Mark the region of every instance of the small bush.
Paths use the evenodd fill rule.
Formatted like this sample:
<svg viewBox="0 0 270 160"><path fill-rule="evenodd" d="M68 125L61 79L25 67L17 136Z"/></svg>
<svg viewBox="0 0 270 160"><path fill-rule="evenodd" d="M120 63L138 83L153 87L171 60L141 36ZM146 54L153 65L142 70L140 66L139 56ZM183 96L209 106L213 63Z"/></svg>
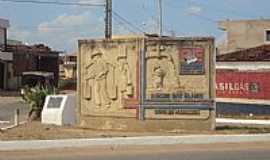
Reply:
<svg viewBox="0 0 270 160"><path fill-rule="evenodd" d="M29 109L29 116L28 114L29 120L34 120L40 118L41 112L42 111L46 96L48 95L55 94L55 93L54 89L51 89L47 87L43 87L43 86L38 85L36 86L31 88L27 87L25 89L25 94L23 95L23 99L28 103Z"/></svg>

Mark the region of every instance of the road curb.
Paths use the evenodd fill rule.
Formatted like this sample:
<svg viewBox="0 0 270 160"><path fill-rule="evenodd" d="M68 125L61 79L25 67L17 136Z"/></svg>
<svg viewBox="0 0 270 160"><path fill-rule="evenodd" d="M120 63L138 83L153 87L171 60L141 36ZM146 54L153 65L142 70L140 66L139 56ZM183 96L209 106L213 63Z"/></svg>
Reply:
<svg viewBox="0 0 270 160"><path fill-rule="evenodd" d="M202 144L225 143L231 143L254 142L270 142L270 134L250 134L248 135L198 135L176 136L160 136L138 137L131 137L109 138L82 139L53 140L34 140L12 141L0 141L0 151L24 150L48 149L63 148L73 148L88 147L109 146L113 146L134 145L132 146L141 145L166 145L189 144Z"/></svg>
<svg viewBox="0 0 270 160"><path fill-rule="evenodd" d="M224 118L217 118L216 121L216 123L225 124L237 124L242 125L240 124L245 125L264 125L268 126L266 125L270 126L270 120L250 120L240 119Z"/></svg>
<svg viewBox="0 0 270 160"><path fill-rule="evenodd" d="M12 129L19 126L20 125L26 124L28 122L26 121L22 121L21 123L20 121L18 125L15 124L4 127L0 128L0 130L4 131L10 129Z"/></svg>

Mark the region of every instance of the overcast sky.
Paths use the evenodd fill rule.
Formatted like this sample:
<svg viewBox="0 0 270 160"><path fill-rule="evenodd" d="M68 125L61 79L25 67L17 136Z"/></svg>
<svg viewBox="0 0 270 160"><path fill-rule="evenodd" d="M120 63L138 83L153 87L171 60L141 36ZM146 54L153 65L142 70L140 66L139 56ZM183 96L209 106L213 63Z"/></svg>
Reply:
<svg viewBox="0 0 270 160"><path fill-rule="evenodd" d="M56 50L69 52L73 52L77 50L77 40L79 39L103 37L104 33L104 7L98 7L72 6L67 6L24 3L4 2L0 0L0 18L10 19L9 38L19 40L29 44L40 43L44 43ZM215 36L218 42L224 38L224 33L218 29L217 21L228 19L242 19L269 18L270 14L269 10L270 0L163 0L165 33L169 35L174 34L180 36ZM150 33L157 33L157 0L113 0L113 8L114 12L124 18L129 22L133 24L133 28L116 15L114 15L114 35L135 33L140 34L140 30ZM104 3L104 0L35 0L38 1L48 1L69 2L99 4Z"/></svg>

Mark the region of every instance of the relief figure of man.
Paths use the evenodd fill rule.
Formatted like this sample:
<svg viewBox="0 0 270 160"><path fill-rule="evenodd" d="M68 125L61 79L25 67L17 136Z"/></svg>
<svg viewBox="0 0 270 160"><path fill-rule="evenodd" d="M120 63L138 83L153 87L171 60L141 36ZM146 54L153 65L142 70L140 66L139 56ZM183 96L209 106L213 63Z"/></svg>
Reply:
<svg viewBox="0 0 270 160"><path fill-rule="evenodd" d="M101 52L97 52L93 54L92 53L91 58L92 62L88 68L92 68L91 69L87 75L86 80L88 81L92 79L94 80L94 98L97 109L104 105L105 106L108 108L110 107L111 102L108 94L107 87L107 81L106 81L109 70L108 64L106 62L102 57L102 53Z"/></svg>
<svg viewBox="0 0 270 160"><path fill-rule="evenodd" d="M158 90L162 90L164 86L164 78L166 74L166 73L162 67L158 65L159 66L155 66L153 70L153 75L152 73L153 77L153 85L154 89Z"/></svg>
<svg viewBox="0 0 270 160"><path fill-rule="evenodd" d="M127 57L125 56L120 56L117 58L118 64L118 68L120 72L120 77L119 86L122 98L127 98L133 95L133 87L131 78L131 74L129 66L127 61Z"/></svg>

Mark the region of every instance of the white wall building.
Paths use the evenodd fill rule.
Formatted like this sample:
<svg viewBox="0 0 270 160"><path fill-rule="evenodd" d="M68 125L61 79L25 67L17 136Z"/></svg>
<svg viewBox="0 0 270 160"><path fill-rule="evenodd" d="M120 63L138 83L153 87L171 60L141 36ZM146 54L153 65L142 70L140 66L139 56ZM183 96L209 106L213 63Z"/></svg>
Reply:
<svg viewBox="0 0 270 160"><path fill-rule="evenodd" d="M5 89L7 85L8 74L8 70L10 66L9 61L10 63L13 59L13 57L12 53L6 52L5 52L7 44L7 29L9 26L9 21L5 19L1 19L0 17L0 89Z"/></svg>
<svg viewBox="0 0 270 160"><path fill-rule="evenodd" d="M222 43L218 45L218 50L219 50L218 54L225 54L236 51L242 50L259 46L266 44L270 44L270 19L255 19L251 20L230 20L220 21L219 24L219 28L225 32L226 34L226 40Z"/></svg>

